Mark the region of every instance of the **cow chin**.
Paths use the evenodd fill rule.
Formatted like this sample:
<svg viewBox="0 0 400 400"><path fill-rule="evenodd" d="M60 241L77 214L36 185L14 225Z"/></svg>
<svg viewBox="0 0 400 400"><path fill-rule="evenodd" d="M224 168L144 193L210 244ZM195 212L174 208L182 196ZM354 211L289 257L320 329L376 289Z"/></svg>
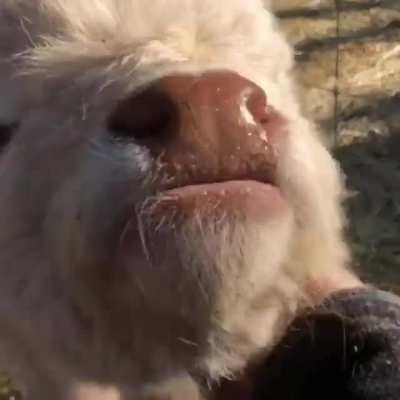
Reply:
<svg viewBox="0 0 400 400"><path fill-rule="evenodd" d="M190 331L194 336L189 339L198 345L200 341L205 350L201 353L200 369L206 370L207 376L218 377L242 368L247 359L260 348L272 346L287 320L298 297L296 284L287 273L285 265L291 252L295 228L294 218L290 210L257 221L246 212L246 208L224 206L221 202L215 203L202 200L204 207L198 206L189 213L168 196L144 203L139 213L140 235L151 265L158 270L157 276L164 295L163 307L171 306L171 312L181 316L187 324L191 319L196 328ZM154 276L148 282L154 284Z"/></svg>

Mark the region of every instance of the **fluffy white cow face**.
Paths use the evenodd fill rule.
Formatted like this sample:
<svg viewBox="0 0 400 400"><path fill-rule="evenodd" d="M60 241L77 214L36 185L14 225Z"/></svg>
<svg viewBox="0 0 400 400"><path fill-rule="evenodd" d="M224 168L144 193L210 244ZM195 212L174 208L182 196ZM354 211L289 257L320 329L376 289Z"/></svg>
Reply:
<svg viewBox="0 0 400 400"><path fill-rule="evenodd" d="M7 22L0 33L7 37L6 56L24 51L1 69L18 73L8 93L13 100L14 135L4 143L0 161L0 220L5 228L0 233L0 263L5 279L0 295L25 312L28 303L41 309L32 326L41 318L61 321L49 304L54 297L69 325L75 324L74 341L79 341L82 326L103 339L102 355L118 350L120 364L138 363L137 370L158 371L163 368L195 370L212 377L224 376L241 367L255 351L272 345L297 308L309 295L305 289L308 281L345 267L348 252L342 241L341 186L338 169L309 124L299 112L291 82L291 51L275 27L274 19L258 0L155 0L150 3L139 0L21 0L0 5L0 16ZM93 351L91 342L79 351Z"/></svg>

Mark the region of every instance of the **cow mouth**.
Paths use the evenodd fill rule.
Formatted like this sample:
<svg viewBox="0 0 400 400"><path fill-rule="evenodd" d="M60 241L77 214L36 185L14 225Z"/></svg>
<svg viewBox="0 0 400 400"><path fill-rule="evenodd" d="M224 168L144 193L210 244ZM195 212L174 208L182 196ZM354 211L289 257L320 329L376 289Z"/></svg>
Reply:
<svg viewBox="0 0 400 400"><path fill-rule="evenodd" d="M145 225L149 224L158 227L165 225L172 229L175 223L168 224L167 221L186 221L204 217L206 221L216 221L225 216L239 217L242 221L244 217L248 223L262 224L291 213L289 203L281 189L274 179L266 178L258 179L254 177L209 181L185 183L179 186L165 189L148 198L136 208L136 214L140 221L146 220ZM123 240L127 233L131 230L133 221L130 217L127 223L125 222L121 239Z"/></svg>
<svg viewBox="0 0 400 400"><path fill-rule="evenodd" d="M278 214L287 207L287 202L279 186L272 180L242 179L220 181L191 184L185 185L167 190L163 194L167 200L166 206L172 205L178 208L185 214L189 216L202 211L208 212L218 210L226 212L240 213L252 219L258 220Z"/></svg>
<svg viewBox="0 0 400 400"><path fill-rule="evenodd" d="M202 197L211 196L248 195L256 195L271 191L280 192L279 186L271 182L252 179L238 179L236 180L231 180L210 182L190 184L170 189L165 192L169 197L175 197L198 196Z"/></svg>

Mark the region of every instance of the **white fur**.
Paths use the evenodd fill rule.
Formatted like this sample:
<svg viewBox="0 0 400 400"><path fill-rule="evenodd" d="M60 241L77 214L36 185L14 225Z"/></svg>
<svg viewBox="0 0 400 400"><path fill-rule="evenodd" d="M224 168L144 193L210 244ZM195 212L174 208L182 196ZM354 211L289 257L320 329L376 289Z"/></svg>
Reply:
<svg viewBox="0 0 400 400"><path fill-rule="evenodd" d="M69 387L82 378L118 386L122 393L142 393L159 382L163 387L180 375L197 371L212 381L238 372L255 353L271 349L297 311L307 302L306 282L347 267L348 253L342 234L344 219L341 208L343 189L338 168L320 142L314 129L300 114L291 79L292 52L277 28L273 17L259 0L154 0L150 3L139 0L5 0L0 5L0 55L0 85L13 79L13 84L5 86L7 103L0 102L0 118L4 121L20 120L22 126L0 159L0 223L3 228L0 232L0 354L16 360L30 400L64 399ZM246 77L266 90L269 103L289 120L290 132L279 158L278 181L291 210L265 223L252 223L244 215L201 214L179 222L172 215L153 222L147 187L155 180L152 171L157 163L142 146L108 143L104 120L118 99L164 75L186 72L198 73L225 68ZM117 288L95 281L108 263L107 233L115 228L112 223L127 201L138 206L138 227L137 250L133 264L121 266L126 274ZM118 398L112 391L105 398ZM169 200L156 198L157 203Z"/></svg>

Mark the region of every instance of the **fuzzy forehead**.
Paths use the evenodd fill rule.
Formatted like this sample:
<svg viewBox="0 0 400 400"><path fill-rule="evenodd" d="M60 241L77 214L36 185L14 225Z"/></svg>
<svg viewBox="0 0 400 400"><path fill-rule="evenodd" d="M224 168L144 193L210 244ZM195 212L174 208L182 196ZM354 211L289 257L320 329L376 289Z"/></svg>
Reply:
<svg viewBox="0 0 400 400"><path fill-rule="evenodd" d="M7 0L19 5L18 16L30 22L31 26L38 25L42 28L31 40L34 44L23 56L23 68L31 73L40 71L45 76L68 77L93 73L116 76L143 76L143 71L171 68L178 69L193 69L220 68L260 70L266 76L276 79L276 75L284 73L291 67L291 53L288 46L276 29L273 17L260 0L154 0L147 2L135 0ZM36 17L30 13L39 13ZM37 5L32 8L32 1Z"/></svg>

